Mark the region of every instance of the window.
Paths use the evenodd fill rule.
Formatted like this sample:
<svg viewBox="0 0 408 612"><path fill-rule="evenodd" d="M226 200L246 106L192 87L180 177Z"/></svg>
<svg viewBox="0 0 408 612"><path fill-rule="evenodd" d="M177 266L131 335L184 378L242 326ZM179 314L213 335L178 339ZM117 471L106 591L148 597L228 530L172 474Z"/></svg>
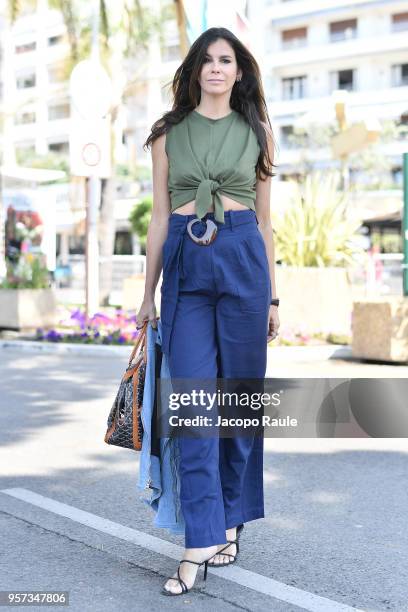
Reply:
<svg viewBox="0 0 408 612"><path fill-rule="evenodd" d="M392 86L404 86L408 85L408 63L406 64L398 64L392 66Z"/></svg>
<svg viewBox="0 0 408 612"><path fill-rule="evenodd" d="M34 72L26 74L24 74L16 77L16 85L17 89L25 89L33 87L35 87L36 83L36 76Z"/></svg>
<svg viewBox="0 0 408 612"><path fill-rule="evenodd" d="M132 235L129 231L121 230L115 232L114 253L116 255L133 255L132 239Z"/></svg>
<svg viewBox="0 0 408 612"><path fill-rule="evenodd" d="M303 76L291 77L282 79L282 95L283 99L297 99L305 97L306 93L306 75L301 75Z"/></svg>
<svg viewBox="0 0 408 612"><path fill-rule="evenodd" d="M300 173L294 172L292 173L288 172L286 173L284 172L280 174L280 176L282 181L294 181L298 183L302 182L302 177Z"/></svg>
<svg viewBox="0 0 408 612"><path fill-rule="evenodd" d="M20 112L15 115L14 120L14 125L30 124L35 123L36 119L36 115L35 112Z"/></svg>
<svg viewBox="0 0 408 612"><path fill-rule="evenodd" d="M293 125L282 125L280 129L281 129L281 144L287 149L297 149L301 147L305 147L309 146L309 142L308 135L303 131L299 129L295 130Z"/></svg>
<svg viewBox="0 0 408 612"><path fill-rule="evenodd" d="M85 240L85 236L83 235L78 236L72 235L68 235L68 247L70 255L81 255L85 254L85 247L86 249Z"/></svg>
<svg viewBox="0 0 408 612"><path fill-rule="evenodd" d="M391 174L393 183L398 186L401 187L403 186L403 171L401 166L396 166L391 169Z"/></svg>
<svg viewBox="0 0 408 612"><path fill-rule="evenodd" d="M51 120L62 119L70 117L70 107L69 103L59 103L61 104L56 104L48 106L48 119Z"/></svg>
<svg viewBox="0 0 408 612"><path fill-rule="evenodd" d="M293 136L293 125L284 125L280 127L281 137L281 141L286 147L290 147L293 143L291 141L291 136Z"/></svg>
<svg viewBox="0 0 408 612"><path fill-rule="evenodd" d="M49 151L63 153L67 153L69 150L69 146L68 142L64 141L64 142L49 143L48 146Z"/></svg>
<svg viewBox="0 0 408 612"><path fill-rule="evenodd" d="M307 29L308 28L304 27L297 28L288 30L283 30L281 33L281 44L283 49L291 49L306 46L307 42Z"/></svg>
<svg viewBox="0 0 408 612"><path fill-rule="evenodd" d="M351 91L355 89L355 70L351 69L345 69L347 70L334 71L330 73L331 88L332 90L339 89L343 89Z"/></svg>
<svg viewBox="0 0 408 612"><path fill-rule="evenodd" d="M48 46L53 46L58 44L62 42L64 37L62 36L64 35L55 35L48 38Z"/></svg>
<svg viewBox="0 0 408 612"><path fill-rule="evenodd" d="M354 38L357 36L357 19L351 19L335 22L330 23L330 42L336 42Z"/></svg>
<svg viewBox="0 0 408 612"><path fill-rule="evenodd" d="M401 13L392 15L392 31L395 32L404 31L408 30L408 12L404 12L406 13Z"/></svg>
<svg viewBox="0 0 408 612"><path fill-rule="evenodd" d="M18 54L34 51L36 48L36 41L31 41L33 42L17 45L15 47L15 53Z"/></svg>

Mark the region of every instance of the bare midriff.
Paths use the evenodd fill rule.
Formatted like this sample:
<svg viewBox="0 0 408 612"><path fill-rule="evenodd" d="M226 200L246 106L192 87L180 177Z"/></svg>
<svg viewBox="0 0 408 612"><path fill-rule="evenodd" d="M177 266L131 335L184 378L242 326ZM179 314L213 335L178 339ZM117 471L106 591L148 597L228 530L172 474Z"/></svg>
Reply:
<svg viewBox="0 0 408 612"><path fill-rule="evenodd" d="M248 207L222 194L220 194L224 209L224 211L235 210L248 209ZM195 214L195 200L194 200L179 207L172 212L172 214L176 214L187 215ZM214 212L214 204L211 204L211 206L208 210L208 212Z"/></svg>

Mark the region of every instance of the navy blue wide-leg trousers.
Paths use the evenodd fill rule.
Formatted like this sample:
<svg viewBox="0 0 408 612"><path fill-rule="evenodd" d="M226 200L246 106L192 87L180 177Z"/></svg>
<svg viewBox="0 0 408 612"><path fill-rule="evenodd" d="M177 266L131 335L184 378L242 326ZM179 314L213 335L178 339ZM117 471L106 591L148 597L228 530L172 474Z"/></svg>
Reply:
<svg viewBox="0 0 408 612"><path fill-rule="evenodd" d="M255 211L249 210L225 211L225 224L215 222L214 213L207 213L202 222L193 224L192 233L200 237L206 228L205 219L212 219L219 228L215 240L206 247L195 243L186 231L187 223L197 215L170 214L168 235L163 247L163 277L160 315L162 324L162 347L167 356L171 378L183 379L250 378L264 378L266 371L268 319L271 292L269 269L264 240L259 230ZM180 463L180 501L185 523L185 544L186 548L207 546L226 543L225 530L251 520L264 517L263 480L263 435L230 438L178 438Z"/></svg>

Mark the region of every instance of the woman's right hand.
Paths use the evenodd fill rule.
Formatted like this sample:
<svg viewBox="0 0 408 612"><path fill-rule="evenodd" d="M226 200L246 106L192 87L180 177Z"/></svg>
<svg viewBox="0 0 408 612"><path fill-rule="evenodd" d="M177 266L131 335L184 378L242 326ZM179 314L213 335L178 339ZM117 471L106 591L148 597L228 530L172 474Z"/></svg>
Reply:
<svg viewBox="0 0 408 612"><path fill-rule="evenodd" d="M143 325L145 321L151 321L153 329L157 329L157 320L156 309L154 299L149 299L145 298L142 303L139 311L136 316L136 326L139 330Z"/></svg>

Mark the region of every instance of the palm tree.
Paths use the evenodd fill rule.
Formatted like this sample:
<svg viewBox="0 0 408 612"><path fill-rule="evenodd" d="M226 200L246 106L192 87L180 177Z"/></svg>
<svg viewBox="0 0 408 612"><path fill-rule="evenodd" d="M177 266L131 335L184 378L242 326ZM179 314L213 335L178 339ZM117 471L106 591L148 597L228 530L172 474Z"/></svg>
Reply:
<svg viewBox="0 0 408 612"><path fill-rule="evenodd" d="M356 262L356 255L364 255L364 249L358 246L358 238L357 231L362 224L359 220L351 219L347 210L348 201L345 193L337 190L339 179L338 173L324 173L316 172L307 175L303 184L293 182L294 192L292 204L281 218L274 219L275 236L277 253L277 258L287 265L319 267L332 266L342 266Z"/></svg>
<svg viewBox="0 0 408 612"><path fill-rule="evenodd" d="M128 78L126 62L146 53L152 36L157 34L162 40L164 23L171 15L168 7L160 8L156 11L141 6L140 0L118 0L113 5L103 0L99 0L100 24L101 61L111 78L114 102L110 110L112 143L116 140L115 123L120 108L133 93L135 88L146 80L146 68L143 61L138 62L136 67L132 65L132 77ZM87 14L90 3L85 0L48 0L49 8L60 10L64 21L70 48L70 54L66 62L65 71L67 79L74 65L79 61L88 57L90 53L92 33L88 20L80 19L80 15ZM101 282L101 296L104 301L110 293L112 272L111 262L114 246L114 215L115 177L102 180L99 232L100 254L108 262L102 267ZM9 0L8 5L10 22L14 23L24 7L41 7L47 0ZM115 164L114 158L112 164L113 168ZM114 148L112 145L112 157Z"/></svg>

